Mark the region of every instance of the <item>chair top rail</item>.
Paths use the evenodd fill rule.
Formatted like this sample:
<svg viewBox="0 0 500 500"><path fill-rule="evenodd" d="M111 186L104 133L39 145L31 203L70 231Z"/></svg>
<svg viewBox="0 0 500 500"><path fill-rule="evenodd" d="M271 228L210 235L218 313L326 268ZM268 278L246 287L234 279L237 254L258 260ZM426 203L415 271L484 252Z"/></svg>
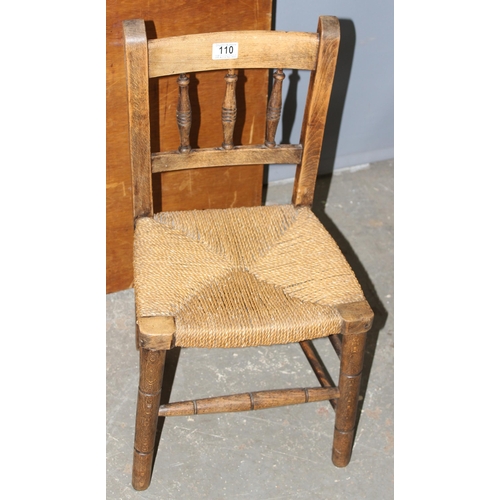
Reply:
<svg viewBox="0 0 500 500"><path fill-rule="evenodd" d="M242 68L248 69L259 68L288 68L308 70L315 70L319 43L318 33L289 32L277 31L249 30L247 31L230 31L188 35L149 40L148 44L149 56L149 77L156 77L202 71L221 70L231 68L237 69Z"/></svg>

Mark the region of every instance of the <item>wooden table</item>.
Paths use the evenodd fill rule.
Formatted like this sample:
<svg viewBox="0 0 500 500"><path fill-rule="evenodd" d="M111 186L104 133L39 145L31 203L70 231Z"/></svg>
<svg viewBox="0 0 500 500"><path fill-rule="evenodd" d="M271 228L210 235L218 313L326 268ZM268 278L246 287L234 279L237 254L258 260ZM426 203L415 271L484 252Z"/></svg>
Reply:
<svg viewBox="0 0 500 500"><path fill-rule="evenodd" d="M150 38L236 29L271 29L272 0L252 0L247 2L192 0L163 1L107 0L107 25L106 29L107 51L107 212L106 226L107 238L106 293L113 292L133 287L132 262L133 227L128 140L126 92L123 62L124 58L122 30L122 20L140 18L147 20L148 34ZM154 180L155 211L261 205L263 165L243 167L221 167L189 171L170 172L157 175ZM222 144L222 129L220 125L221 106L225 90L224 71L191 74L190 96L192 105L193 121L191 132L191 143L200 147L213 147ZM268 86L268 74L266 70L246 70L239 74L237 91L238 115L235 131L235 144L264 142L265 114ZM175 117L177 98L176 76L157 80L151 87L153 144L155 151L177 149L179 139Z"/></svg>

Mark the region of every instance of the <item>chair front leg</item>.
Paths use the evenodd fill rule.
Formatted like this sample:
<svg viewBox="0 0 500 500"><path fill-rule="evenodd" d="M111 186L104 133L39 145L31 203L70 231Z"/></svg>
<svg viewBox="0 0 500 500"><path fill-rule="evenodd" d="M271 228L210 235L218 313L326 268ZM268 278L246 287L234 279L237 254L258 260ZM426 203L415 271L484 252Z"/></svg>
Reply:
<svg viewBox="0 0 500 500"><path fill-rule="evenodd" d="M340 369L339 384L340 396L337 402L332 459L335 466L339 467L343 467L347 466L351 458L358 402L366 339L366 333L358 333L356 334L344 334L342 342L342 352Z"/></svg>
<svg viewBox="0 0 500 500"><path fill-rule="evenodd" d="M151 350L140 347L140 376L137 405L133 467L132 484L135 490L144 490L148 488L151 478L153 457L161 394L166 352L165 350Z"/></svg>

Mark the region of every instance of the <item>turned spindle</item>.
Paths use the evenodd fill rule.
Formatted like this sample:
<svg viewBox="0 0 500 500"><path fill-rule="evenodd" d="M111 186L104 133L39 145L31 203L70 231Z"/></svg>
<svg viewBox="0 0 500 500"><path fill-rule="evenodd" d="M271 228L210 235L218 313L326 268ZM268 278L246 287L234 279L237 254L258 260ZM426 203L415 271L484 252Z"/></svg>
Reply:
<svg viewBox="0 0 500 500"><path fill-rule="evenodd" d="M158 418L166 351L156 351L140 349L140 374L137 406L132 481L133 487L137 490L146 490L150 483Z"/></svg>
<svg viewBox="0 0 500 500"><path fill-rule="evenodd" d="M177 80L179 88L179 94L176 117L177 115L177 121L180 137L180 144L179 151L182 153L188 153L191 149L189 141L189 137L191 126L191 106L189 96L189 76L181 73Z"/></svg>
<svg viewBox="0 0 500 500"><path fill-rule="evenodd" d="M171 403L160 406L158 412L159 416L173 416L203 414L226 412L234 412L247 411L271 408L283 406L328 400L332 400L339 397L339 391L337 387L320 387L273 390L245 393L186 401Z"/></svg>
<svg viewBox="0 0 500 500"><path fill-rule="evenodd" d="M332 459L335 466L340 467L344 467L348 465L351 457L357 413L357 409L363 364L366 340L366 332L357 334L344 334L342 340L342 353L339 381L340 396L337 402Z"/></svg>
<svg viewBox="0 0 500 500"><path fill-rule="evenodd" d="M236 84L238 77L235 69L230 69L225 77L226 85L226 89L224 99L222 106L223 145L221 146L225 149L231 149L234 147L233 138L234 126L235 128L237 110L236 103Z"/></svg>
<svg viewBox="0 0 500 500"><path fill-rule="evenodd" d="M266 126L266 134L265 145L268 147L275 147L276 144L275 139L276 130L281 116L282 98L282 83L285 76L282 69L277 69L273 75L274 81L272 90L267 109Z"/></svg>

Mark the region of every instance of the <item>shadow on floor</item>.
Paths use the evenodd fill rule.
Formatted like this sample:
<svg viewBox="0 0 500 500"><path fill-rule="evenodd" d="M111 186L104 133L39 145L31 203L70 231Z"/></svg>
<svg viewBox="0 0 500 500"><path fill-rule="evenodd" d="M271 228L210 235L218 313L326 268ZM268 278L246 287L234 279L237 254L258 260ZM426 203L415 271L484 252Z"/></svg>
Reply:
<svg viewBox="0 0 500 500"><path fill-rule="evenodd" d="M358 412L356 422L356 433L360 415L362 411L374 358L380 330L384 327L388 317L388 312L377 294L373 283L363 265L354 251L350 243L326 213L324 203L320 200L327 200L332 179L332 175L319 177L317 181L314 202L312 209L315 214L326 229L338 245L355 274L362 289L365 297L374 313L374 318L372 327L367 336L366 347L360 391L360 401L358 405Z"/></svg>

